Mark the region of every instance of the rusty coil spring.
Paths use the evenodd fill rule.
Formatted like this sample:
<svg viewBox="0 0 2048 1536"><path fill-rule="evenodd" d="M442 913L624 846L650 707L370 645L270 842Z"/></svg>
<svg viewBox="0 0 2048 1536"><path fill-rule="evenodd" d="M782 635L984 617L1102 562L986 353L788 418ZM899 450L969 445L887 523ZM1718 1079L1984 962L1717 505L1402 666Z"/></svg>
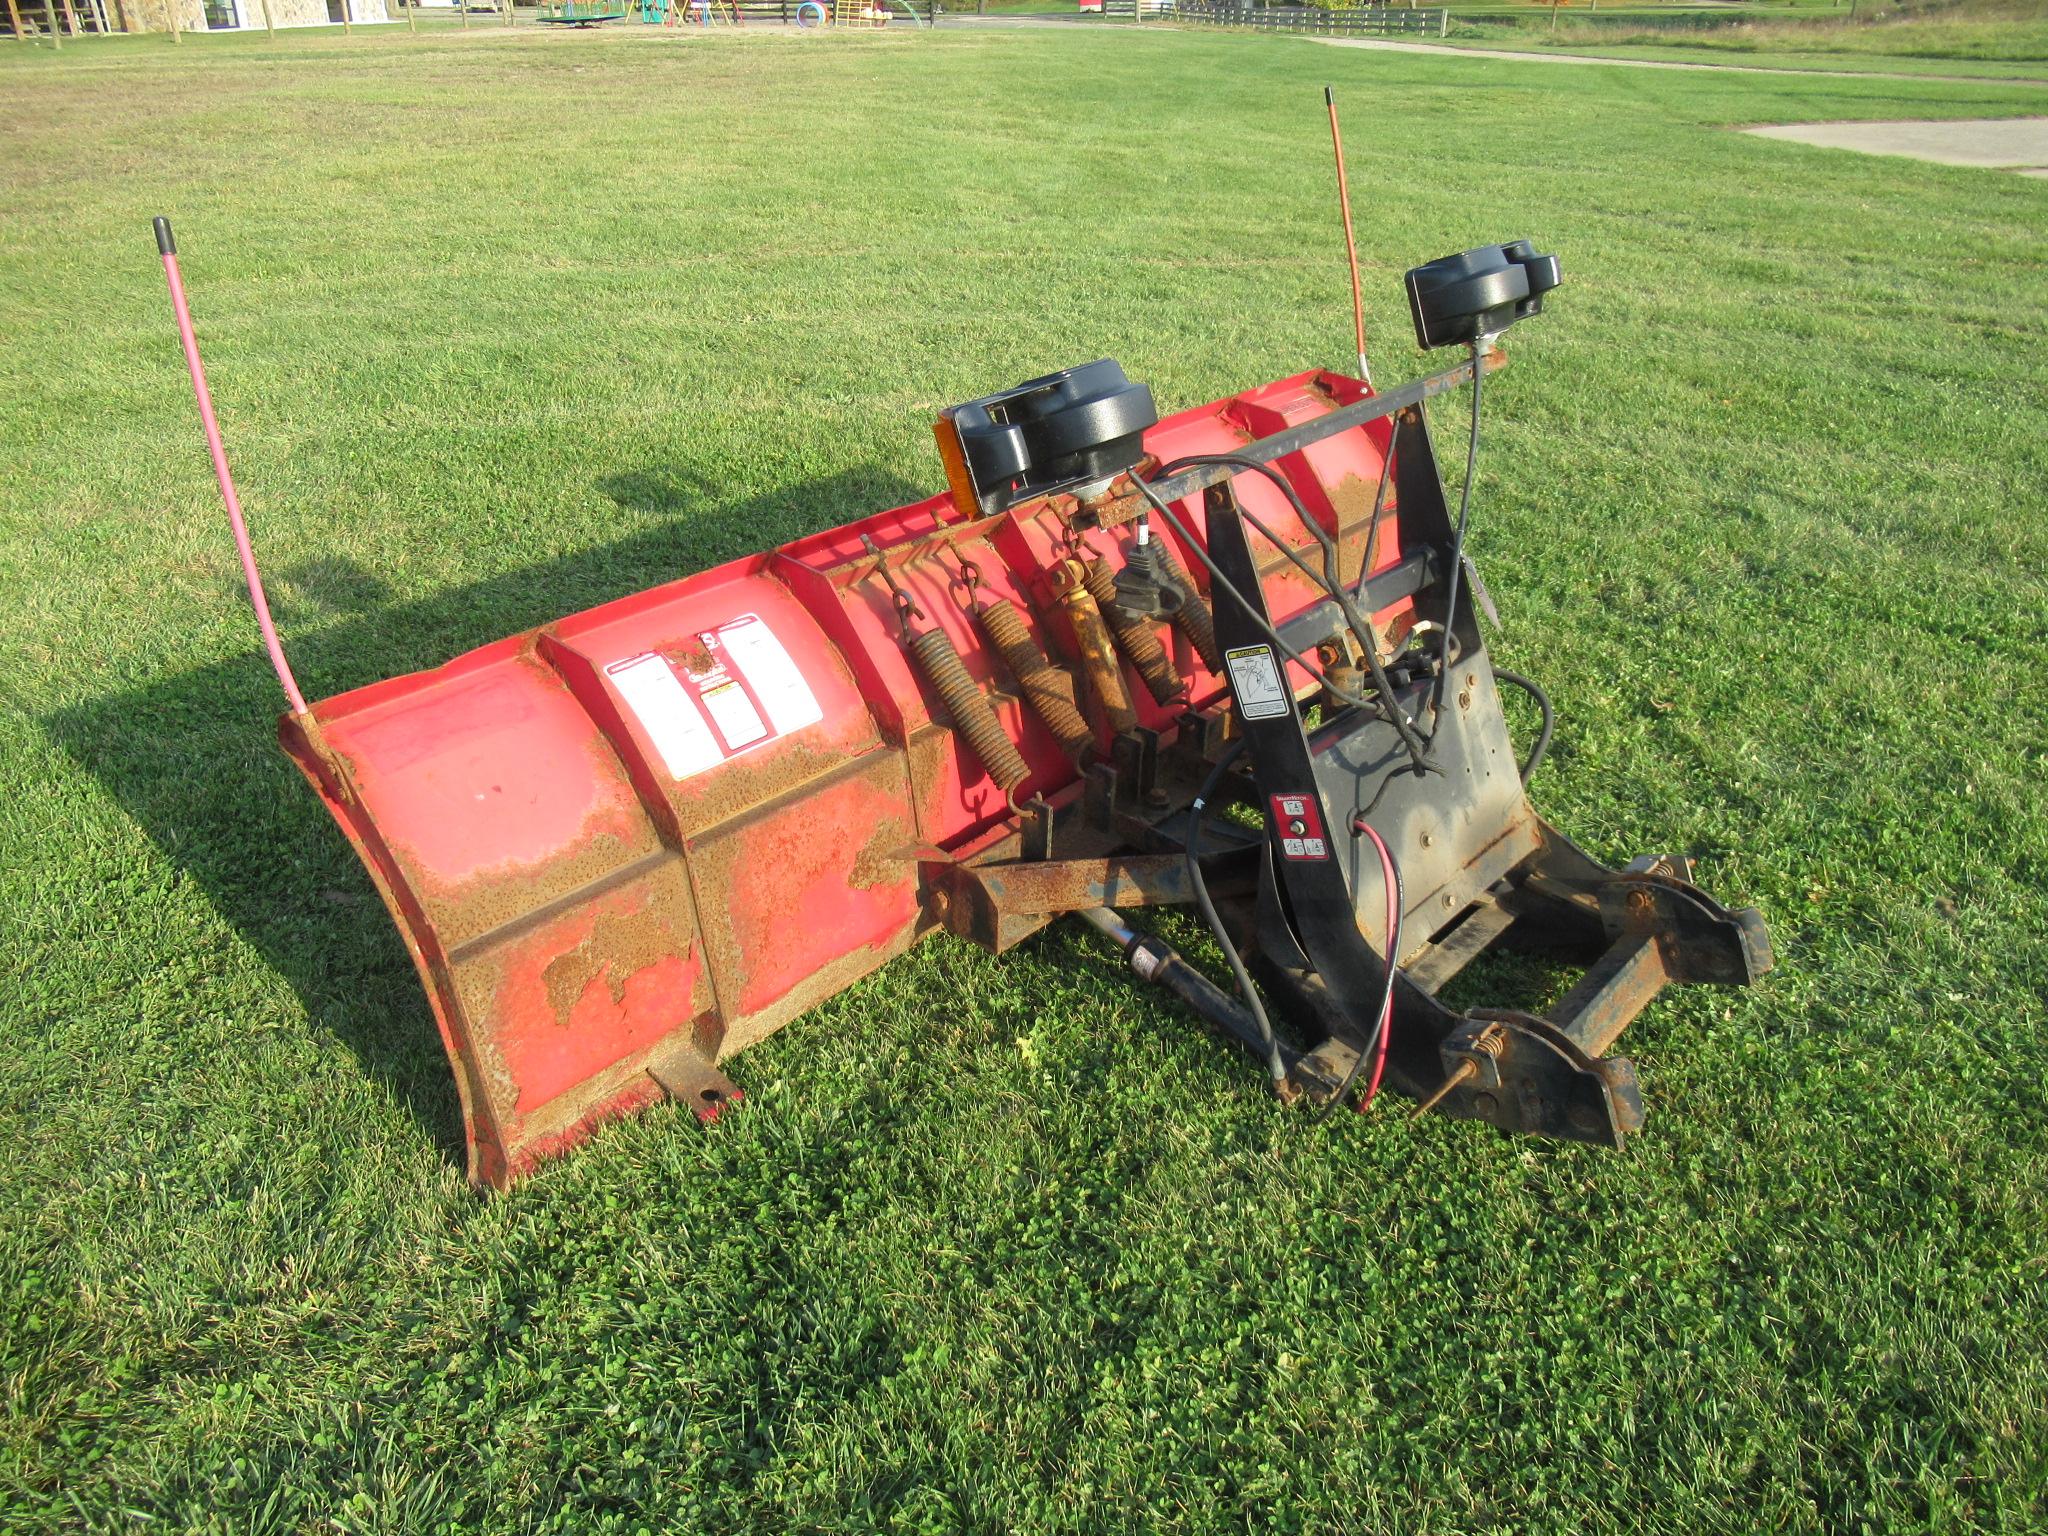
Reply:
<svg viewBox="0 0 2048 1536"><path fill-rule="evenodd" d="M1501 1059L1507 1044L1507 1033L1497 1025L1491 1025L1471 1036L1466 1043L1470 1049L1496 1060Z"/></svg>
<svg viewBox="0 0 2048 1536"><path fill-rule="evenodd" d="M971 612L989 643L1001 656L1022 689L1028 703L1070 758L1079 758L1094 745L1094 734L1075 703L1072 678L1052 663L1030 633L1020 612L1011 601L999 598L976 605Z"/></svg>
<svg viewBox="0 0 2048 1536"><path fill-rule="evenodd" d="M1140 674L1156 702L1163 705L1182 697L1186 688L1151 623L1123 616L1115 606L1117 596L1114 572L1107 561L1097 556L1085 562L1085 583L1113 633L1120 649Z"/></svg>
<svg viewBox="0 0 2048 1536"><path fill-rule="evenodd" d="M1162 574L1184 594L1182 604L1170 618L1185 634L1201 662L1212 673L1221 675L1223 668L1222 657L1215 633L1213 615L1207 602L1180 564L1169 541L1155 533L1153 540Z"/></svg>
<svg viewBox="0 0 2048 1536"><path fill-rule="evenodd" d="M1003 729L997 715L966 668L959 653L943 630L933 628L907 635L906 644L928 682L940 696L948 712L953 729L963 738L987 772L1010 801L1030 772L1023 758Z"/></svg>
<svg viewBox="0 0 2048 1536"><path fill-rule="evenodd" d="M1482 1029L1460 1042L1463 1058L1435 1090L1420 1102L1409 1116L1411 1121L1419 1119L1479 1071L1476 1056L1483 1055L1497 1061L1504 1055L1508 1041L1506 1030L1498 1023L1489 1022Z"/></svg>

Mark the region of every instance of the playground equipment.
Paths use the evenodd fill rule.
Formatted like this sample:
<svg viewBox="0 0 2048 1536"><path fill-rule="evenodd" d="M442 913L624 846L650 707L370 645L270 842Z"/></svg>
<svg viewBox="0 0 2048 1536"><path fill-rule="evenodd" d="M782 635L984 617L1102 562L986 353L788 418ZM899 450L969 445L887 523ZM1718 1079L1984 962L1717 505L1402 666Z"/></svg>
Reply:
<svg viewBox="0 0 2048 1536"><path fill-rule="evenodd" d="M835 26L872 29L886 27L899 13L914 26L936 26L937 7L929 8L927 14L921 16L910 0L836 0L827 14Z"/></svg>
<svg viewBox="0 0 2048 1536"><path fill-rule="evenodd" d="M1166 988L1249 1052L1281 1102L1366 1108L1384 1084L1455 1118L1616 1147L1644 1121L1634 1068L1607 1049L1667 982L1748 984L1773 964L1761 916L1715 903L1676 856L1601 865L1545 821L1524 793L1551 737L1550 702L1532 681L1492 664L1474 606L1489 606L1466 549L1484 379L1504 364L1500 333L1541 311L1560 268L1524 241L1478 248L1412 269L1406 283L1418 343L1465 355L1397 388L1315 368L1160 418L1149 390L1105 358L944 410L934 427L946 490L484 646L439 667L307 703L278 644L211 409L167 222L157 236L203 422L266 646L289 703L280 740L363 861L417 964L461 1092L472 1180L503 1187L605 1120L671 1097L708 1120L741 1096L724 1065L816 1003L939 931L1002 954L1068 913L1110 938L1137 978ZM1549 1010L1450 1007L1440 989L1483 952L1511 944L1587 967ZM1231 973L1225 988L1117 911L1167 903L1199 908ZM1470 389L1463 485L1447 497L1423 402ZM1503 685L1534 701L1543 725L1518 763L1505 721Z"/></svg>
<svg viewBox="0 0 2048 1536"><path fill-rule="evenodd" d="M581 28L593 27L625 19L627 10L613 8L597 0L561 0L558 4L542 7L535 18L541 23Z"/></svg>

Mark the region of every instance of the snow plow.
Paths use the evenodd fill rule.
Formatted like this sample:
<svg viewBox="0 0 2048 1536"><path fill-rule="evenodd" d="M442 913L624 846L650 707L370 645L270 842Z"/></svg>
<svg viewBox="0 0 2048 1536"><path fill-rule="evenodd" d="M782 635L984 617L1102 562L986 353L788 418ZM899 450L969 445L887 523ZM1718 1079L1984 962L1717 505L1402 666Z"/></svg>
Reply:
<svg viewBox="0 0 2048 1536"><path fill-rule="evenodd" d="M212 414L168 225L157 234L202 415L264 637L288 700L280 740L361 859L410 950L459 1085L473 1182L503 1188L611 1118L672 1098L708 1121L742 1098L744 1049L934 934L1004 952L1071 915L1119 946L1135 979L1166 988L1247 1054L1281 1103L1362 1108L1388 1087L1439 1113L1522 1133L1618 1146L1644 1122L1635 1070L1610 1047L1667 983L1750 984L1773 963L1761 915L1715 902L1676 855L1603 866L1542 819L1523 789L1550 739L1551 707L1537 684L1492 665L1479 617L1490 605L1465 549L1484 380L1505 362L1499 334L1539 311L1560 270L1525 241L1467 251L1408 273L1417 341L1456 360L1398 388L1314 369L1166 416L1114 360L1078 366L945 410L934 425L941 491L500 640L429 670L305 702L278 643ZM1494 947L1540 950L1584 974L1544 1012L1447 1006L1444 985ZM1144 928L1144 909L1175 903L1201 911L1224 964L1211 975ZM1461 487L1446 488L1423 405L1463 389L1473 412ZM1516 753L1501 689L1528 694L1544 720L1532 746Z"/></svg>

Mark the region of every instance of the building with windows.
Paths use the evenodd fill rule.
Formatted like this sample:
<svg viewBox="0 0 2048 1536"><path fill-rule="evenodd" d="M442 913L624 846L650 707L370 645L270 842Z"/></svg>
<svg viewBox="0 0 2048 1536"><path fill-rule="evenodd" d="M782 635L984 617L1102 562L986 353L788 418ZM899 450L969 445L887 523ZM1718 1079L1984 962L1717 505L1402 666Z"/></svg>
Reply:
<svg viewBox="0 0 2048 1536"><path fill-rule="evenodd" d="M176 24L180 30L215 31L248 29L263 30L267 24L280 28L354 23L379 24L393 19L386 0L93 0L94 5L103 6L113 30L136 32L162 32L172 29L171 6L176 6Z"/></svg>

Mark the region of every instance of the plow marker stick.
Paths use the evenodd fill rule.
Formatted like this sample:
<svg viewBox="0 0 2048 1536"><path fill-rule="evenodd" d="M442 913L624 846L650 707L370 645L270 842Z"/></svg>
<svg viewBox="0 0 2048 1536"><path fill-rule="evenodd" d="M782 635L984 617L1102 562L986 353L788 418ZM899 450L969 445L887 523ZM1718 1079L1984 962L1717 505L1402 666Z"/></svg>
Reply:
<svg viewBox="0 0 2048 1536"><path fill-rule="evenodd" d="M1361 280L1348 188L1348 183L1333 87L1325 86L1325 94L1333 146L1337 184L1352 292L1358 377L1370 387L1371 383L1367 355Z"/></svg>
<svg viewBox="0 0 2048 1536"><path fill-rule="evenodd" d="M305 717L309 709L285 657L269 609L250 537L225 455L181 279L171 224L161 215L153 221L183 347L216 476L230 520L251 601L272 667L295 715Z"/></svg>

